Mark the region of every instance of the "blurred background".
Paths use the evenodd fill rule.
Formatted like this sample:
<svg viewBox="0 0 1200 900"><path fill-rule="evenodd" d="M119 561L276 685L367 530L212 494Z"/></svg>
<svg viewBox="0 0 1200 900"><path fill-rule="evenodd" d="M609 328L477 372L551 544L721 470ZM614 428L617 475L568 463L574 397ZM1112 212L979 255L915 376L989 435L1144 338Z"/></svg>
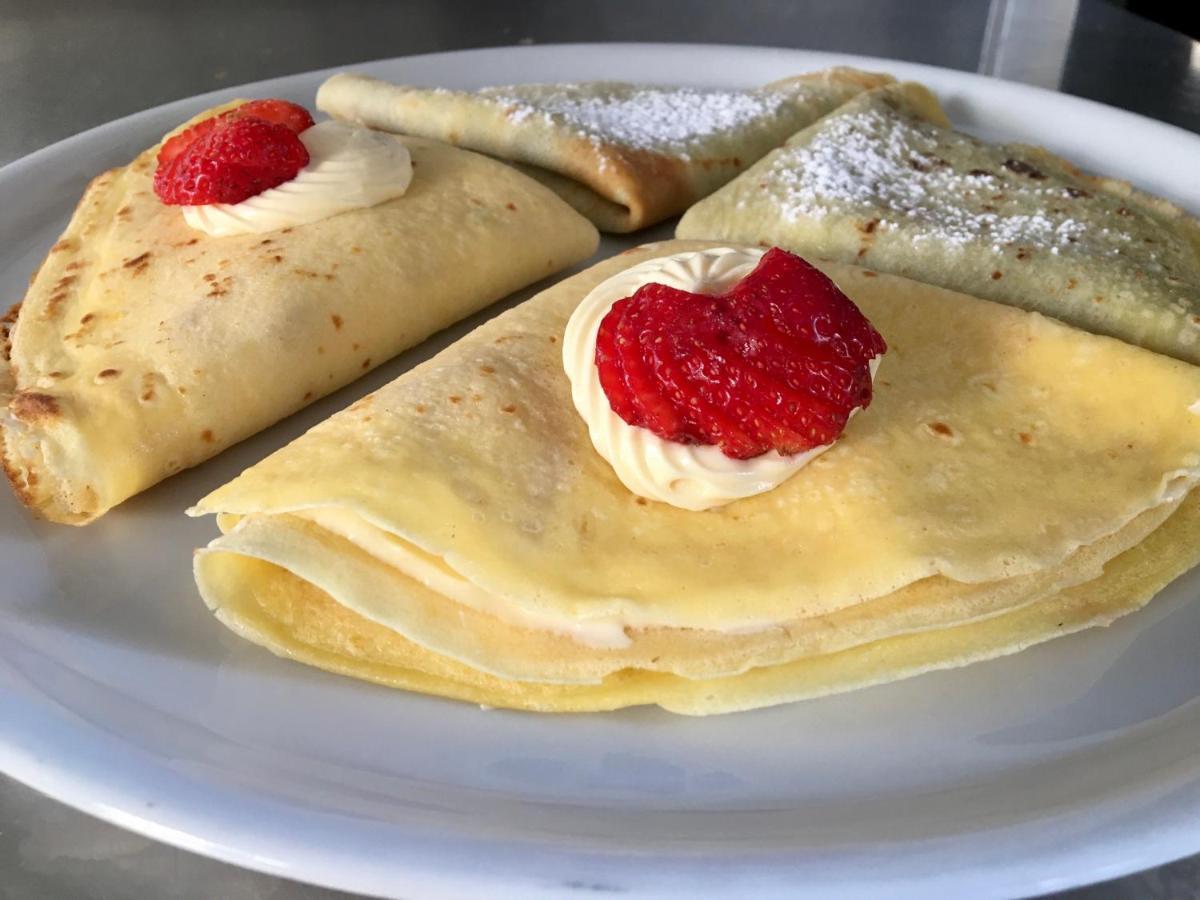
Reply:
<svg viewBox="0 0 1200 900"><path fill-rule="evenodd" d="M987 74L1087 97L1200 133L1200 0L739 0L308 0L214 0L188 3L146 0L0 0L0 165L86 128L171 100L279 75L388 57L477 47L571 42L652 41L770 45L886 57ZM329 898L347 896L250 873L169 848L88 818L0 776L0 900L163 898ZM1193 858L1118 881L1061 895L1079 900L1135 898L1200 898L1200 860Z"/></svg>
<svg viewBox="0 0 1200 900"><path fill-rule="evenodd" d="M147 0L0 0L0 164L75 132L163 102L263 78L393 56L497 45L597 41L657 41L769 45L872 55L984 73L1062 90L1200 131L1200 54L1195 43L1200 6L1196 0L781 0L337 0L215 0L188 3Z"/></svg>

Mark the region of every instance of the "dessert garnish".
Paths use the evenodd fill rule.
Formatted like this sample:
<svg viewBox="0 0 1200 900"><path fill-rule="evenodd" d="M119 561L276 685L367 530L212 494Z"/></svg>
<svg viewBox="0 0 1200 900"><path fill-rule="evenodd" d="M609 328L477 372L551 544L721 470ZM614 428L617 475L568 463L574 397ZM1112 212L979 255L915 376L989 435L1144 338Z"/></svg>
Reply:
<svg viewBox="0 0 1200 900"><path fill-rule="evenodd" d="M869 406L872 394L871 362L886 351L885 341L849 298L823 273L796 255L774 247L765 254L754 270L725 292L710 296L652 282L612 305L597 331L595 359L601 385L614 412L630 425L644 427L663 439L680 443L717 445L730 459L751 459L772 450L791 456L837 440L853 410Z"/></svg>
<svg viewBox="0 0 1200 900"><path fill-rule="evenodd" d="M239 203L292 179L309 163L310 154L298 135L313 125L313 118L303 107L283 100L269 99L248 102L234 109L202 121L165 141L157 156L158 166L154 179L154 191L165 204L185 206Z"/></svg>

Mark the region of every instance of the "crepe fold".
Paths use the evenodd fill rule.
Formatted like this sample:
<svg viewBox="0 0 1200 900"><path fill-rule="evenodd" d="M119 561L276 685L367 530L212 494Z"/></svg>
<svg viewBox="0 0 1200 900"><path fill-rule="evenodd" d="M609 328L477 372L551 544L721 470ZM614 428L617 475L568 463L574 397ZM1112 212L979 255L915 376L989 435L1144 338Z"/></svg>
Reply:
<svg viewBox="0 0 1200 900"><path fill-rule="evenodd" d="M865 93L789 139L732 182L686 211L675 232L678 238L724 240L785 247L798 253L858 264L1043 313L1096 333L1108 335L1200 365L1200 222L1170 202L1135 190L1129 183L1088 174L1042 148L1017 144L990 144L951 129L931 96L914 84L896 84Z"/></svg>
<svg viewBox="0 0 1200 900"><path fill-rule="evenodd" d="M722 185L788 137L866 89L892 82L891 77L840 67L784 79L750 91L642 86L619 82L519 85L464 92L392 84L365 76L343 73L328 79L318 91L317 106L329 115L384 130L438 139L510 161L551 188L604 231L623 233L646 227L678 213Z"/></svg>
<svg viewBox="0 0 1200 900"><path fill-rule="evenodd" d="M545 187L484 156L415 138L397 138L408 144L416 169L409 192L393 201L270 233L216 238L187 227L178 208L161 204L151 190L157 147L92 181L62 236L37 272L23 302L8 315L4 370L0 375L4 469L25 504L53 521L84 524L118 503L181 469L197 464L348 382L443 327L595 251L596 230Z"/></svg>
<svg viewBox="0 0 1200 900"><path fill-rule="evenodd" d="M627 491L595 451L571 401L559 343L568 315L594 285L637 262L716 244L670 241L629 251L552 287L332 418L203 499L192 513L216 513L223 534L195 557L202 597L226 626L282 655L373 681L492 705L551 711L605 709L650 702L691 715L745 709L861 686L1002 654L1130 612L1197 559L1200 505L1190 493L1200 474L1200 369L1024 311L852 266L821 264L888 340L871 408L852 420L840 442L774 491L698 514L639 499Z"/></svg>

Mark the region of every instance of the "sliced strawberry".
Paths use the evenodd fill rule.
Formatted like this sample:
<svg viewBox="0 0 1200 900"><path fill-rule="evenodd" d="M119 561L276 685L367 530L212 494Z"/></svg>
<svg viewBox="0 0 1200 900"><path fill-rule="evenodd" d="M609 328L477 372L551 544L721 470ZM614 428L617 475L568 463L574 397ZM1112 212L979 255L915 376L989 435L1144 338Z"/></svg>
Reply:
<svg viewBox="0 0 1200 900"><path fill-rule="evenodd" d="M873 357L883 353L887 346L854 305L828 277L800 257L777 248L773 248L764 255L756 269L726 294L745 309L749 318L769 320L780 333L812 343L827 346L843 359L856 360L863 355Z"/></svg>
<svg viewBox="0 0 1200 900"><path fill-rule="evenodd" d="M255 118L287 127L298 134L315 124L311 115L303 106L279 99L263 99L250 101L216 116L205 119L164 141L157 156L158 163L170 162L192 143L209 133L218 124L241 118Z"/></svg>
<svg viewBox="0 0 1200 900"><path fill-rule="evenodd" d="M308 151L295 133L286 126L251 117L233 118L219 122L170 161L159 166L154 179L155 192L164 203L176 205L202 205L214 203L238 203L293 178L309 161Z"/></svg>
<svg viewBox="0 0 1200 900"><path fill-rule="evenodd" d="M755 270L721 296L702 296L651 283L613 306L598 330L596 357L602 386L615 412L629 424L644 426L666 440L715 444L730 458L751 458L773 449L788 455L831 443L841 434L852 410L869 405L872 395L869 361L887 350L883 339L851 301L826 276L797 256L775 248L766 253Z"/></svg>
<svg viewBox="0 0 1200 900"><path fill-rule="evenodd" d="M722 358L714 356L710 348L697 347L689 359L681 355L663 363L659 368L662 390L673 403L687 410L690 434L698 438L696 442L717 445L728 455L735 458L746 458L761 454L770 448L755 438L751 422L752 412L740 399L737 377L730 372Z"/></svg>
<svg viewBox="0 0 1200 900"><path fill-rule="evenodd" d="M173 161L191 146L207 136L215 129L223 127L236 120L249 118L283 126L297 135L315 124L311 115L303 106L279 99L263 99L250 101L216 116L205 119L164 141L157 155L157 162L160 168Z"/></svg>
<svg viewBox="0 0 1200 900"><path fill-rule="evenodd" d="M641 336L651 332L641 320L646 313L656 307L654 303L640 302L635 294L634 301L627 305L617 322L616 331L616 346L620 351L626 392L636 411L636 417L640 423L658 435L682 442L689 442L683 418L675 408L656 388L656 380L645 348L640 345ZM672 298L665 294L659 302L671 302Z"/></svg>
<svg viewBox="0 0 1200 900"><path fill-rule="evenodd" d="M736 344L738 353L748 363L793 389L811 393L836 405L860 406L863 399L863 391L870 388L869 370L864 371L849 360L837 355L831 348L784 336L768 326L755 335L753 323L739 335Z"/></svg>
<svg viewBox="0 0 1200 900"><path fill-rule="evenodd" d="M633 397L625 387L625 378L622 356L616 349L616 328L621 315L631 302L630 297L617 302L602 320L597 336L596 357L599 378L601 385L615 412L625 421L641 425L642 421L640 410Z"/></svg>
<svg viewBox="0 0 1200 900"><path fill-rule="evenodd" d="M845 424L846 415L818 398L796 391L755 369L737 356L729 355L723 361L727 371L734 373L731 405L742 417L742 427L759 444L758 454L774 448L783 453L792 453L831 442L840 434Z"/></svg>
<svg viewBox="0 0 1200 900"><path fill-rule="evenodd" d="M728 401L724 385L718 380L713 380L705 367L707 361L691 347L681 347L668 337L662 337L647 346L647 353L659 384L659 390L680 412L683 423L680 430L687 435L689 442L736 445L743 448L749 445L750 438L739 429L736 416L730 415L726 408ZM677 292L684 302L690 304L691 296L683 292Z"/></svg>
<svg viewBox="0 0 1200 900"><path fill-rule="evenodd" d="M220 117L213 117L204 120L189 128L169 138L164 142L157 155L157 163L161 166L174 160L189 146L210 132L220 120Z"/></svg>
<svg viewBox="0 0 1200 900"><path fill-rule="evenodd" d="M314 121L308 110L297 104L278 99L261 99L248 102L225 114L227 116L254 117L276 124L283 125L298 134L313 126Z"/></svg>

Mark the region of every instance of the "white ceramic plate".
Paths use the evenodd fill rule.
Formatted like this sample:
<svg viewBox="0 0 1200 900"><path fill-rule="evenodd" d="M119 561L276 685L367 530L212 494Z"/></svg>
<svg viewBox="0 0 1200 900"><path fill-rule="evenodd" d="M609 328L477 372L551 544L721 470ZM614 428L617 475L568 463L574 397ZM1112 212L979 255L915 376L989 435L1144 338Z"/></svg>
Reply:
<svg viewBox="0 0 1200 900"><path fill-rule="evenodd" d="M601 891L654 897L720 893L748 896L1014 896L1109 878L1200 850L1200 632L1199 575L1180 580L1144 611L1110 627L1053 642L1010 658L829 699L698 721L647 709L604 715L551 717L495 711L368 686L283 661L237 638L209 617L190 579L190 552L216 534L213 522L183 517L187 505L351 400L383 384L476 323L441 336L317 406L78 530L34 522L3 492L0 505L0 769L58 799L154 838L248 867L340 888L405 897L480 895L557 896ZM524 81L607 78L745 87L842 62L921 79L938 91L960 127L1041 144L1200 210L1200 137L1079 99L946 70L814 53L726 47L610 45L497 49L399 59L355 68L390 79L456 87ZM310 104L324 73L310 73L173 103L81 134L0 170L0 295L15 301L91 176L126 160L186 116L233 96L282 96Z"/></svg>

